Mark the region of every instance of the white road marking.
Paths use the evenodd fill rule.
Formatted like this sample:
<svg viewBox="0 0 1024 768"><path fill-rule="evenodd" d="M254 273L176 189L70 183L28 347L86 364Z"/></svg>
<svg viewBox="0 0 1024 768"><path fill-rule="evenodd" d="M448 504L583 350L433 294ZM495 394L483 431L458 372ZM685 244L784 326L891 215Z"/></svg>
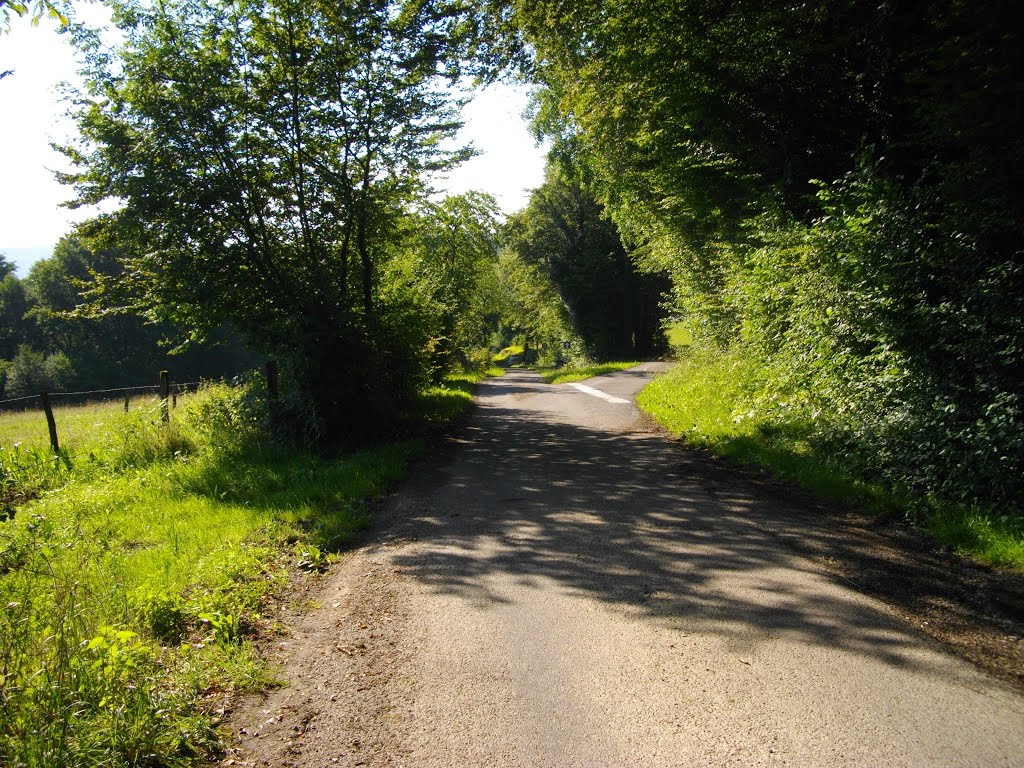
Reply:
<svg viewBox="0 0 1024 768"><path fill-rule="evenodd" d="M625 399L614 396L582 384L574 383L570 383L571 386L589 395L594 396L612 403L629 404L630 401Z"/></svg>

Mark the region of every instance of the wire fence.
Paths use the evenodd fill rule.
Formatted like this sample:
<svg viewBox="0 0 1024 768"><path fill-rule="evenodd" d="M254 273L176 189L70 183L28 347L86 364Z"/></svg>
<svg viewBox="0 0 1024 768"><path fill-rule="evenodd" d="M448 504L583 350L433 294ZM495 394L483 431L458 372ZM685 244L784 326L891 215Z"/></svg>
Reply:
<svg viewBox="0 0 1024 768"><path fill-rule="evenodd" d="M159 372L160 383L152 385L132 386L69 392L41 392L36 395L28 395L0 400L0 416L19 414L41 411L45 418L51 450L60 452L60 443L54 411L55 407L71 407L108 404L122 401L125 414L129 411L133 401L137 403L143 399L158 407L162 421L168 421L172 410L176 407L179 396L196 391L202 382L172 382L168 370ZM268 379L273 374L273 389L276 395L276 364L271 361L267 366Z"/></svg>
<svg viewBox="0 0 1024 768"><path fill-rule="evenodd" d="M157 396L161 395L161 384L69 392L46 392L53 405L78 405L114 401L124 399L130 401L146 394ZM44 409L38 394L0 400L0 412L38 410ZM197 390L201 381L179 383L171 382L169 394L174 397Z"/></svg>
<svg viewBox="0 0 1024 768"><path fill-rule="evenodd" d="M163 421L167 422L179 396L196 391L203 381L171 382L169 371L163 370L159 372L160 382L152 385L132 386L70 392L41 392L36 395L28 395L0 400L0 416L42 411L45 416L49 437L50 447L56 452L60 450L54 407L69 407L104 404L122 401L125 414L129 411L133 401L147 400L158 408ZM265 367L267 393L272 402L278 399L278 372L276 360L268 360ZM225 377L226 380L240 381L249 371L230 377Z"/></svg>

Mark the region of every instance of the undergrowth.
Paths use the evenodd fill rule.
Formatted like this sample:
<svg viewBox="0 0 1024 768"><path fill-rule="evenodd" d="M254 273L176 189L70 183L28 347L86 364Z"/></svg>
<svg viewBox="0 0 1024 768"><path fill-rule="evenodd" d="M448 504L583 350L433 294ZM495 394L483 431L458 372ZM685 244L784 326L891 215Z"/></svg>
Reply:
<svg viewBox="0 0 1024 768"><path fill-rule="evenodd" d="M423 449L421 441L405 440L330 460L272 438L270 413L256 386L207 385L176 410L169 426L161 423L157 409L114 414L77 444L74 456L18 444L17 427L0 419L0 464L6 521L0 521L0 766L185 766L211 759L218 751L215 709L230 692L273 685L273 676L254 649L253 637L275 631L276 599L296 573L320 571L369 519L369 502L403 474L407 461ZM462 376L426 393L422 415L434 424L452 418L470 404L473 376ZM88 421L96 413L74 415Z"/></svg>
<svg viewBox="0 0 1024 768"><path fill-rule="evenodd" d="M421 399L421 410L416 416L417 420L432 424L443 424L451 421L465 411L471 404L474 390L477 383L488 376L501 376L505 372L497 366L491 366L482 372L466 372L447 375L441 383L425 390Z"/></svg>
<svg viewBox="0 0 1024 768"><path fill-rule="evenodd" d="M637 398L638 405L676 435L690 443L745 463L762 466L781 476L791 479L828 498L852 501L882 514L899 515L927 530L940 545L949 546L963 554L989 564L1024 571L1024 522L1019 509L997 508L940 499L927 493L911 493L873 471L872 460L843 430L843 425L828 422L810 408L792 407L782 413L757 407L767 395L759 390L759 375L752 360L740 351L694 350L684 355L681 363L646 387Z"/></svg>

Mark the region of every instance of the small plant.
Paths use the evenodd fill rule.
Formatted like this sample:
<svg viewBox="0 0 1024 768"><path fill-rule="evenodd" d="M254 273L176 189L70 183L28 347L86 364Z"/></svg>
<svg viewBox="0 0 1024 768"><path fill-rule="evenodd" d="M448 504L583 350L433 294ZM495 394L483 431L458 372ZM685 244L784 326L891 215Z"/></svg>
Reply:
<svg viewBox="0 0 1024 768"><path fill-rule="evenodd" d="M146 591L136 597L136 609L141 622L149 631L155 639L170 645L178 645L186 633L186 620L187 614L184 602L180 595L161 592Z"/></svg>
<svg viewBox="0 0 1024 768"><path fill-rule="evenodd" d="M295 549L298 566L304 570L309 571L324 571L329 564L328 557L317 547L309 543L301 545L297 545Z"/></svg>
<svg viewBox="0 0 1024 768"><path fill-rule="evenodd" d="M60 484L68 478L72 469L71 459L65 451L55 453L48 449L43 449L30 446L24 447L19 443L14 443L10 448L0 449L0 520L12 517L15 506L37 495L43 490Z"/></svg>
<svg viewBox="0 0 1024 768"><path fill-rule="evenodd" d="M242 633L242 626L238 614L215 611L213 612L200 614L200 620L209 626L212 631L212 636L217 645L223 647L235 645L241 641Z"/></svg>

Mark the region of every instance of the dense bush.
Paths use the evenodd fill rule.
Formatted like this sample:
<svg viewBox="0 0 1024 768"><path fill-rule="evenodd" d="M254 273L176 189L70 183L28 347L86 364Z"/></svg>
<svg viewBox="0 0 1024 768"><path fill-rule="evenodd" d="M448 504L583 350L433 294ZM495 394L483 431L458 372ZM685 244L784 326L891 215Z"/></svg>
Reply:
<svg viewBox="0 0 1024 768"><path fill-rule="evenodd" d="M934 223L913 190L909 194L868 166L820 190L824 215L808 225L767 215L758 220L744 258L731 263L726 294L738 324L738 343L757 361L758 395L750 397L749 408L778 421L810 419L819 438L847 457L867 478L950 499L996 502L1016 507L1024 494L1024 448L1020 382L1006 353L1020 341L1020 296L1015 296L1013 276L1021 267L981 250L971 237Z"/></svg>
<svg viewBox="0 0 1024 768"><path fill-rule="evenodd" d="M1018 29L1005 23L1015 8L1004 0L900 5L853 0L830 0L810 6L775 1L743 6L666 3L643 5L563 4L540 0L515 4L520 36L542 86L536 102L537 128L555 140L555 152L568 155L596 191L639 265L672 279L671 315L685 320L700 343L750 363L739 409L778 424L810 424L811 433L862 475L925 495L1000 507L1018 516L1023 496L1024 298L1020 244L1024 236L1024 197L1019 193L1024 162L1024 115L1019 108L1023 49Z"/></svg>
<svg viewBox="0 0 1024 768"><path fill-rule="evenodd" d="M27 345L20 345L12 361L3 366L3 395L7 398L14 398L38 394L42 392L64 391L73 379L74 373L71 363L66 354L59 352L48 355L35 351Z"/></svg>

